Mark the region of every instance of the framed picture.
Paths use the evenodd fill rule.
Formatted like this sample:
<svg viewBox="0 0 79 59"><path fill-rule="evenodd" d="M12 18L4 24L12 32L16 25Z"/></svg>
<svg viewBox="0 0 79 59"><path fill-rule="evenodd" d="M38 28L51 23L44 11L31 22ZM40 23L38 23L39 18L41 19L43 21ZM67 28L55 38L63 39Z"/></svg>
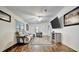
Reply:
<svg viewBox="0 0 79 59"><path fill-rule="evenodd" d="M79 24L79 7L76 7L76 8L72 10L64 15L64 26L68 26L77 25Z"/></svg>
<svg viewBox="0 0 79 59"><path fill-rule="evenodd" d="M29 31L29 26L30 25L26 24L26 30Z"/></svg>
<svg viewBox="0 0 79 59"><path fill-rule="evenodd" d="M0 10L0 20L6 21L7 22L11 22L11 16L8 14Z"/></svg>

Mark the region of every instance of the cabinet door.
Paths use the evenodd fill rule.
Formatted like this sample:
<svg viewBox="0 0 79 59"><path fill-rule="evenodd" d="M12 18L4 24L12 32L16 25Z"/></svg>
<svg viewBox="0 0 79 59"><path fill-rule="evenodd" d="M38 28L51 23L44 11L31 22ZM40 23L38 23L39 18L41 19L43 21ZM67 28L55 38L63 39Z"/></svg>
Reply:
<svg viewBox="0 0 79 59"><path fill-rule="evenodd" d="M56 32L55 37L56 42L61 42L61 33L57 33Z"/></svg>

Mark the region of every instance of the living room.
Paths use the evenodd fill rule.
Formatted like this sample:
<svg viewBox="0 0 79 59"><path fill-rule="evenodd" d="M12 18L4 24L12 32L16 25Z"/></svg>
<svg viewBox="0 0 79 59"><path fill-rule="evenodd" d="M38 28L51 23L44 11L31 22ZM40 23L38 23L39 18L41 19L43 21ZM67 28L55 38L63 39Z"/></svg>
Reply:
<svg viewBox="0 0 79 59"><path fill-rule="evenodd" d="M22 48L23 49L26 49L25 51L23 50L24 53L25 52L30 52L30 51L31 48L31 52L44 52L44 51L41 51L42 48L46 51L45 52L56 52L60 50L61 53L61 51L66 52L72 52L79 51L79 45L78 47L79 42L78 37L79 39L79 32L78 28L79 30L79 24L78 26L79 21L75 23L77 23L77 24L68 26L64 26L69 24L64 23L65 20L64 19L65 15L67 15L69 11L70 14L70 10L72 12L79 8L79 7L75 6L0 6L0 10L1 10L0 12L2 16L0 16L1 17L4 18L2 19L0 18L0 51L6 51L7 49L11 50L9 49L13 49L13 50L10 51L16 52L22 52L23 51L20 51L19 50L20 49ZM58 44L59 42L66 46L68 47L64 49L69 49L71 50L66 50L66 51L63 49L59 49L61 48L59 44L57 45L58 47L56 48L56 43L55 45L55 49L56 49L58 49L53 51L53 49L52 51L50 47L52 46L52 49L54 45L52 41L52 35L53 33L57 35L59 35L58 38L59 41L58 40ZM56 17L58 18L61 28L60 27L58 28L52 28L52 26L50 22L55 19L56 19ZM17 44L18 43L28 43L26 44L22 45L24 44L18 45L18 47L18 51L13 51L15 50L14 49L15 44ZM29 44L32 44L33 45L32 49L31 47L25 47ZM21 35L18 37L19 39L18 41L16 37L17 35ZM27 36L28 40L24 40L25 37L26 39L25 35ZM39 46L42 45L42 47L41 49ZM6 15L8 14L9 18ZM40 49L35 49L35 48L39 48ZM6 20L2 20L5 19L8 19ZM28 49L29 48L29 49L28 51L27 49ZM49 51L46 50L51 50ZM7 14L5 15L3 14Z"/></svg>

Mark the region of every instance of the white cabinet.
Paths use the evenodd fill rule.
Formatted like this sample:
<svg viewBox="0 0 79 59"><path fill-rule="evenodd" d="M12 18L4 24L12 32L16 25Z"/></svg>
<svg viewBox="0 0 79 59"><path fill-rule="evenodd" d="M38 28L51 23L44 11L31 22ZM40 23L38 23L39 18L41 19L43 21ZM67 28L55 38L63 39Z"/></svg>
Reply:
<svg viewBox="0 0 79 59"><path fill-rule="evenodd" d="M57 43L61 42L61 33L54 33L54 34L53 38L54 36L53 40L56 44Z"/></svg>

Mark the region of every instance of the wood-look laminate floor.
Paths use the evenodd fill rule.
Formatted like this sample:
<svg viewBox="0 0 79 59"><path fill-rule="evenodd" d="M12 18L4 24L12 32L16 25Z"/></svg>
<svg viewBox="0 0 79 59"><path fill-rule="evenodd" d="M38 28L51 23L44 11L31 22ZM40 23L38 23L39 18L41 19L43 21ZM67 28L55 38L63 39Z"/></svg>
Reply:
<svg viewBox="0 0 79 59"><path fill-rule="evenodd" d="M30 45L32 44L19 45L17 44L15 47L8 51L9 52L76 52L74 50L62 44L58 44L48 45Z"/></svg>

